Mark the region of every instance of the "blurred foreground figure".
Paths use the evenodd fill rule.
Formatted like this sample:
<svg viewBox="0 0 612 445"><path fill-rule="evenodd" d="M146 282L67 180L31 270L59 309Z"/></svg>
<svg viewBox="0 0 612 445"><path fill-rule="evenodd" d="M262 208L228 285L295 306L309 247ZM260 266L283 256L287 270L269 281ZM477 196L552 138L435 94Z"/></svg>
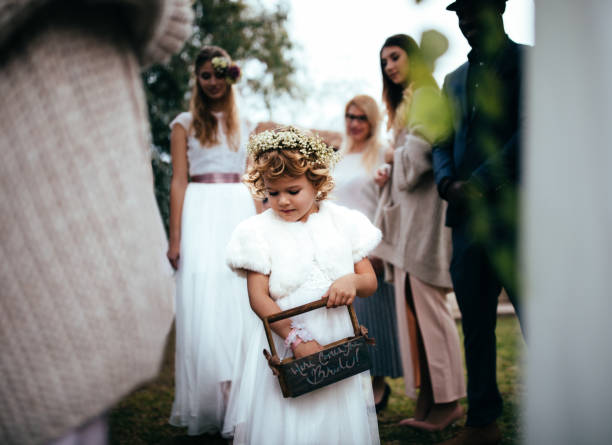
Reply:
<svg viewBox="0 0 612 445"><path fill-rule="evenodd" d="M443 90L449 102L453 128L450 137L433 148L434 174L440 196L448 202L446 225L452 228L453 251L450 269L453 286L461 312L468 379L468 412L465 430L445 445L462 445L497 444L502 437L495 420L502 414L502 399L496 383L496 345L495 332L498 298L502 288L506 290L519 316L517 280L515 271L517 266L516 246L518 213L517 190L520 178L520 154L522 119L521 94L522 58L526 48L510 40L505 33L502 16L507 0L457 0L446 8L456 12L461 30L472 49L468 55L468 61L446 77Z"/></svg>
<svg viewBox="0 0 612 445"><path fill-rule="evenodd" d="M0 2L0 76L2 155L0 166L1 237L0 298L0 397L3 407L0 416L0 442L4 444L107 443L105 412L132 390L157 374L173 313L171 277L165 260L166 240L154 197L149 152L147 112L140 77L141 66L164 59L179 49L191 31L192 13L189 0L68 2L23 0Z"/></svg>

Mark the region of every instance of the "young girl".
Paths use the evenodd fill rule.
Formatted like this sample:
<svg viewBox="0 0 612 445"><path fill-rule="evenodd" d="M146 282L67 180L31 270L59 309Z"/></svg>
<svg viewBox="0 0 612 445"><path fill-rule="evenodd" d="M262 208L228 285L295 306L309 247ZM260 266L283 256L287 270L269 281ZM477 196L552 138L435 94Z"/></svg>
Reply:
<svg viewBox="0 0 612 445"><path fill-rule="evenodd" d="M464 415L458 399L466 395L459 339L455 323L446 304L447 293L451 291L450 266L451 244L450 231L444 224L445 204L438 195L432 172L431 145L444 129L443 113L439 112L439 92L429 66L416 42L407 35L399 34L388 38L381 49L380 60L383 82L383 98L387 107L389 128L393 131L394 141L392 148L386 155L386 159L392 166L391 178L382 170L378 171L381 184L388 180L379 205L376 221L383 230L383 239L375 253L393 266L398 326L406 391L409 396L415 397L415 388L419 388L414 417L403 420L401 424L429 431L441 430Z"/></svg>
<svg viewBox="0 0 612 445"><path fill-rule="evenodd" d="M339 157L331 147L326 146L319 138L290 128L264 132L249 141L249 152L252 162L245 180L256 198L268 197L270 209L239 224L233 234L227 249L227 262L235 270L246 271L250 305L259 318L325 297L329 298L327 307L271 324L280 360L293 354L297 358L317 352L324 345L352 335L352 327L346 306L357 296L366 298L376 290L376 277L367 256L380 240L380 233L363 214L324 200L334 184L328 167ZM365 372L295 398L283 398L278 380L273 374L262 354L262 349L269 349L263 328L262 324L252 334L240 387L235 399L234 444L379 444L377 423L369 372Z"/></svg>
<svg viewBox="0 0 612 445"><path fill-rule="evenodd" d="M219 432L223 425L230 383L240 353L243 324L241 308L249 311L246 301L245 281L233 273L225 264L223 258L225 247L232 231L240 221L255 213L253 201L246 187L239 181L246 168L246 142L248 131L239 119L235 102L233 84L238 78L239 70L224 50L218 47L211 46L203 48L196 59L194 73L196 77L189 112L180 113L172 122L171 147L173 170L171 188L170 229L168 257L176 272L176 325L175 398L170 419L171 425L187 427L189 435ZM224 330L230 323L235 327L230 331Z"/></svg>

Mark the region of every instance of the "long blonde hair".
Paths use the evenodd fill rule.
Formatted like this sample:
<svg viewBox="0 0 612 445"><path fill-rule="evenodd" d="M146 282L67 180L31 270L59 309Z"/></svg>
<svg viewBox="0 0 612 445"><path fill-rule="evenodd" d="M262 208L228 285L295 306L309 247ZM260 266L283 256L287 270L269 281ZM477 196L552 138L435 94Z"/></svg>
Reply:
<svg viewBox="0 0 612 445"><path fill-rule="evenodd" d="M365 147L361 159L363 164L368 172L372 173L380 161L381 146L380 137L381 115L379 107L375 100L371 97L367 95L357 95L347 102L345 109L345 116L350 106L355 106L364 112L370 125L370 134L365 144ZM350 152L354 146L354 142L349 135L345 135L340 154L344 155Z"/></svg>
<svg viewBox="0 0 612 445"><path fill-rule="evenodd" d="M197 77L201 68L206 62L211 60L215 57L222 57L227 59L231 62L229 54L222 48L215 46L205 46L200 52L197 57L194 66L195 81L190 102L190 111L193 117L192 124L195 134L195 136L203 147L210 147L220 143L218 132L218 120L211 110L211 100L205 95L200 86ZM238 110L236 104L234 89L233 85L228 85L228 91L225 98L224 110L225 116L223 124L230 150L237 151L240 144L240 134Z"/></svg>

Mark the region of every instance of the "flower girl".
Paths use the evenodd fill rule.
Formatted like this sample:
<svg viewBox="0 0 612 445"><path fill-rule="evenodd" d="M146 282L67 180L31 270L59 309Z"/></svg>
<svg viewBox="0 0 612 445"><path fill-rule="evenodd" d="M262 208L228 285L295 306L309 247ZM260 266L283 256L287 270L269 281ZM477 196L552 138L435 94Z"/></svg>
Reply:
<svg viewBox="0 0 612 445"><path fill-rule="evenodd" d="M376 290L377 280L367 255L380 242L381 234L363 214L324 200L334 185L329 169L339 156L319 138L290 127L261 133L251 138L248 147L251 163L245 181L256 198L268 197L269 209L240 223L233 233L227 248L227 261L231 268L240 273L246 273L251 307L260 318L328 296L327 307L273 323L271 327L280 360L292 354L297 359L316 352L327 344L354 334L346 306L357 296L366 298ZM233 389L224 435L234 435L234 444L379 444L378 430L369 370L295 398L283 398L279 384L261 351L268 348L263 324L251 336L239 386Z"/></svg>

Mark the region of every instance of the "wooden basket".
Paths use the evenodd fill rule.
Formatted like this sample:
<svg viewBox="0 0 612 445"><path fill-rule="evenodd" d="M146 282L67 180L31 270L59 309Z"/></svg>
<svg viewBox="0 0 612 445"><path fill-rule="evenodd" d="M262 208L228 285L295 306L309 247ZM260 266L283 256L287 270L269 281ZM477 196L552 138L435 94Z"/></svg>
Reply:
<svg viewBox="0 0 612 445"><path fill-rule="evenodd" d="M366 343L374 341L362 334L353 306L347 305L354 332L354 336L336 341L323 347L322 351L297 359L292 357L284 359L276 367L279 371L278 377L282 392L284 397L296 397L370 369L371 363ZM270 327L271 323L323 307L327 305L327 298L319 300L262 318L269 345L273 356L277 354Z"/></svg>

